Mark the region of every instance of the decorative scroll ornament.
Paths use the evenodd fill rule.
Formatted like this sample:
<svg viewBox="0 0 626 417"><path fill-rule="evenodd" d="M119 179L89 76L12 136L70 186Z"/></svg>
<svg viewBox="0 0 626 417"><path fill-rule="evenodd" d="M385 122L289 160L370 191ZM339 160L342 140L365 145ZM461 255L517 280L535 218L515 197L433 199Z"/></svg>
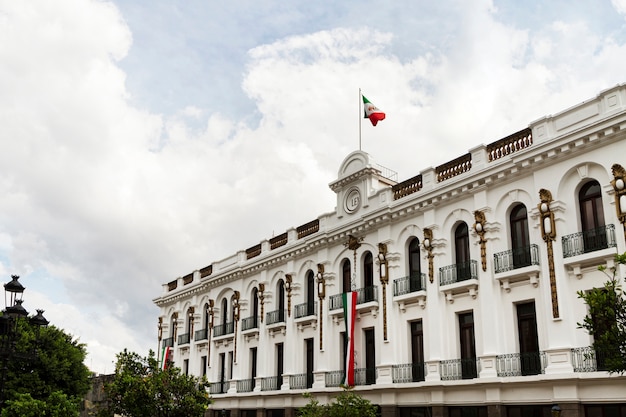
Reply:
<svg viewBox="0 0 626 417"><path fill-rule="evenodd" d="M288 314L290 317L291 305L292 285L293 279L291 274L285 274L285 286L287 294L288 306L287 310Z"/></svg>
<svg viewBox="0 0 626 417"><path fill-rule="evenodd" d="M191 306L188 310L189 329L191 330L189 332L190 336L190 340L193 336L194 326L194 321L195 307Z"/></svg>
<svg viewBox="0 0 626 417"><path fill-rule="evenodd" d="M614 178L611 182L615 192L615 203L618 220L622 223L625 239L626 237L626 171L620 164L614 164L612 167L612 174Z"/></svg>
<svg viewBox="0 0 626 417"><path fill-rule="evenodd" d="M559 309L557 292L555 266L553 248L553 242L556 238L555 221L553 212L551 209L550 205L553 200L551 192L545 189L540 189L539 194L541 203L538 206L540 214L542 237L547 246L548 261L552 307L553 318L559 318Z"/></svg>
<svg viewBox="0 0 626 417"><path fill-rule="evenodd" d="M348 241L343 245L353 252L354 264L353 272L351 279L351 289L352 291L356 290L356 284L357 262L357 251L361 244L364 239L363 237L356 237L352 235L348 235Z"/></svg>
<svg viewBox="0 0 626 417"><path fill-rule="evenodd" d="M484 212L477 210L474 213L475 220L474 229L479 237L479 242L481 250L481 258L483 272L487 270L486 247L486 239L484 238L485 232L485 226L486 220Z"/></svg>
<svg viewBox="0 0 626 417"><path fill-rule="evenodd" d="M258 286L258 295L260 306L260 322L263 323L264 309L264 298L265 284L263 283L259 283Z"/></svg>
<svg viewBox="0 0 626 417"><path fill-rule="evenodd" d="M325 269L323 264L319 263L317 265L318 270L317 277L317 286L318 296L320 300L319 307L319 348L321 352L323 349L323 301L325 297L325 280L324 275Z"/></svg>
<svg viewBox="0 0 626 417"><path fill-rule="evenodd" d="M238 324L240 313L240 291L234 291L233 300L232 299L234 322L234 343L233 360L235 364L237 361L237 332Z"/></svg>
<svg viewBox="0 0 626 417"><path fill-rule="evenodd" d="M423 248L427 251L427 256L429 268L429 280L432 284L434 280L434 269L433 262L434 256L432 252L433 248L432 244L433 234L432 230L428 228L425 228L424 231Z"/></svg>
<svg viewBox="0 0 626 417"><path fill-rule="evenodd" d="M160 317L158 319L158 336L159 346L162 339L163 329L163 319L164 318Z"/></svg>
<svg viewBox="0 0 626 417"><path fill-rule="evenodd" d="M387 245L384 243L378 243L379 252L378 256L379 264L380 280L382 288L383 308L383 331L384 341L387 341L388 337L387 336L388 332L387 325L387 313L386 288L389 281L388 270L388 262L386 257L387 253Z"/></svg>

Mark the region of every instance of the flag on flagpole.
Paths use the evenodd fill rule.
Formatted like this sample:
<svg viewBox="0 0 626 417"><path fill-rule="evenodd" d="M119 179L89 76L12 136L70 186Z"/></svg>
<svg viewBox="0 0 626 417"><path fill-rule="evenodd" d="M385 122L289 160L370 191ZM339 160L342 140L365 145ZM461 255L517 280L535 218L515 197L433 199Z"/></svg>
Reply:
<svg viewBox="0 0 626 417"><path fill-rule="evenodd" d="M364 118L369 118L373 126L376 126L378 122L385 119L386 114L379 109L369 101L366 97L362 95L362 98L364 106Z"/></svg>
<svg viewBox="0 0 626 417"><path fill-rule="evenodd" d="M173 361L172 360L171 355L171 347L166 347L164 346L162 350L162 358L161 369L164 370L169 366L169 362Z"/></svg>
<svg viewBox="0 0 626 417"><path fill-rule="evenodd" d="M355 367L354 356L354 333L357 298L357 292L352 291L342 294L345 326L346 330L347 344L346 348L345 371L343 385L351 387L355 385L354 376Z"/></svg>

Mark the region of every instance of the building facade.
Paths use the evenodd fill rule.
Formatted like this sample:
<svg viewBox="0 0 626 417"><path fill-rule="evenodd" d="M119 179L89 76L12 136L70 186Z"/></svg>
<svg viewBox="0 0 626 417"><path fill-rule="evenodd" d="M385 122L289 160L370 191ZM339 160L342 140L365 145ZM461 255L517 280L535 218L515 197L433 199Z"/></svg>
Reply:
<svg viewBox="0 0 626 417"><path fill-rule="evenodd" d="M163 285L163 294L154 300L159 309L159 344L172 347L174 363L190 374L207 376L214 401L208 414L219 416L290 417L308 401L301 393L309 392L324 404L340 391L345 369L346 339L341 293L357 291L356 326L354 337L355 391L379 406L382 416L491 417L546 417L557 404L565 417L626 417L626 377L605 372L602 353L592 350L593 338L578 326L588 310L576 292L602 286L608 277L597 266L613 267L615 254L626 252L626 83L599 93L596 97L557 114L533 122L527 128L489 144L476 146L460 157L399 183L394 172L376 164L368 154L357 150L346 157L330 187L337 196L336 210Z"/></svg>

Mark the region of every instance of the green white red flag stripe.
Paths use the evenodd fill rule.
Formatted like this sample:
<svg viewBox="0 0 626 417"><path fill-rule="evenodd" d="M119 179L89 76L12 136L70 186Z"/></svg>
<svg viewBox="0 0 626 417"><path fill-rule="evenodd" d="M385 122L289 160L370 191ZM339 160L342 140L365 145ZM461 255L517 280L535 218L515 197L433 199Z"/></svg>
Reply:
<svg viewBox="0 0 626 417"><path fill-rule="evenodd" d="M364 96L362 95L363 102L364 106L364 118L369 118L373 126L376 126L378 122L385 119L386 114L379 109Z"/></svg>
<svg viewBox="0 0 626 417"><path fill-rule="evenodd" d="M173 361L172 360L171 354L172 348L170 347L164 347L163 346L161 358L162 357L161 369L164 370L169 366L169 362Z"/></svg>
<svg viewBox="0 0 626 417"><path fill-rule="evenodd" d="M345 326L347 340L345 364L345 372L343 385L348 386L354 386L354 373L355 369L354 354L354 333L357 298L357 292L353 291L342 294Z"/></svg>

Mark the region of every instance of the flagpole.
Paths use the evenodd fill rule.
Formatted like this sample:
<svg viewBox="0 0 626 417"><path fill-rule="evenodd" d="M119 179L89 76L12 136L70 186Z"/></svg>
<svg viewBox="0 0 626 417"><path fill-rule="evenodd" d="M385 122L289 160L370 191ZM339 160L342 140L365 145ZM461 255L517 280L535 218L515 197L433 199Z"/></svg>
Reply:
<svg viewBox="0 0 626 417"><path fill-rule="evenodd" d="M362 95L360 87L359 89L359 97L358 101L359 105L359 113L358 117L359 127L359 151L361 151L361 109Z"/></svg>

